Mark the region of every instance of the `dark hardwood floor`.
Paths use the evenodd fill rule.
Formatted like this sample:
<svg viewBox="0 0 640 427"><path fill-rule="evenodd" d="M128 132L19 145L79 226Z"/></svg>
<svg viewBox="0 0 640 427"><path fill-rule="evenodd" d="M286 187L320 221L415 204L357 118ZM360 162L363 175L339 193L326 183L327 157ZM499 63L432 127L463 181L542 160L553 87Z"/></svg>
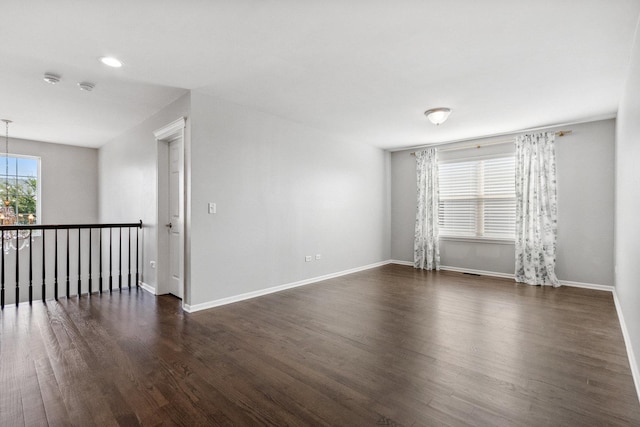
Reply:
<svg viewBox="0 0 640 427"><path fill-rule="evenodd" d="M436 425L545 426L640 425L640 410L611 293L566 287L555 289L517 285L508 280L449 273L421 272L405 266L390 265L319 283L192 314L183 313L178 300L169 296L154 297L143 290L8 307L0 315L0 426L41 425L236 425L429 426Z"/></svg>

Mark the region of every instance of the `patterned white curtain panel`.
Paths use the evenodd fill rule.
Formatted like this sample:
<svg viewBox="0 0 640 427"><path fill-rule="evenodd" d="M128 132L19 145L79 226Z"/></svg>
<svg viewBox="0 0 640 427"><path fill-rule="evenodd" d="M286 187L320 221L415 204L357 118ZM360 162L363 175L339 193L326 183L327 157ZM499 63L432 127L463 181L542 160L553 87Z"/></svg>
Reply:
<svg viewBox="0 0 640 427"><path fill-rule="evenodd" d="M515 266L515 281L528 284L560 286L555 273L557 226L557 192L555 151L554 144L555 134L550 132L517 136L516 141L516 209Z"/></svg>
<svg viewBox="0 0 640 427"><path fill-rule="evenodd" d="M417 206L414 241L414 267L429 270L440 270L440 258L438 236L438 204L439 200L438 185L438 168L437 151L434 147L416 153L417 187Z"/></svg>

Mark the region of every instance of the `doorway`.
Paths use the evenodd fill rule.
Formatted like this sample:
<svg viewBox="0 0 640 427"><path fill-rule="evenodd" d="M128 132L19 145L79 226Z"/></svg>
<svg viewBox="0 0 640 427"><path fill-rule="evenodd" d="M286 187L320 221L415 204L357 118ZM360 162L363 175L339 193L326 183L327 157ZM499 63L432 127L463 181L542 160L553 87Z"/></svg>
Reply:
<svg viewBox="0 0 640 427"><path fill-rule="evenodd" d="M169 293L183 300L185 294L184 285L185 222L184 147L184 136L185 118L180 119L154 132L158 145L158 177L157 236L158 240L157 265L157 294L164 294Z"/></svg>
<svg viewBox="0 0 640 427"><path fill-rule="evenodd" d="M183 264L183 236L184 212L182 200L184 200L183 187L183 163L182 159L183 147L183 139L180 137L169 142L168 177L169 175L168 196L168 217L167 230L169 234L168 245L168 260L169 274L168 293L172 294L181 299L183 298L183 276L181 267Z"/></svg>

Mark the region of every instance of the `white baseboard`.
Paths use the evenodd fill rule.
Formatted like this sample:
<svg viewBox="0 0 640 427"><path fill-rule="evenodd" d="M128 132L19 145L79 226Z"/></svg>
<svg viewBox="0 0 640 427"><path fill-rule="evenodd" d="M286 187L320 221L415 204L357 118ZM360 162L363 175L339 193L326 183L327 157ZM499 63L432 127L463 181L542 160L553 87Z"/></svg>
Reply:
<svg viewBox="0 0 640 427"><path fill-rule="evenodd" d="M457 267L449 266L440 266L440 270L457 272L504 278L512 279L516 278L514 274L489 271ZM582 288L606 291L610 292L614 292L614 286L580 282L560 280L560 283L565 286ZM389 260L390 263L402 265L413 266L412 262L397 260Z"/></svg>
<svg viewBox="0 0 640 427"><path fill-rule="evenodd" d="M413 262L398 260L393 259L389 260L389 263L394 264L409 266L413 267L414 265L414 263Z"/></svg>
<svg viewBox="0 0 640 427"><path fill-rule="evenodd" d="M139 285L143 290L144 290L154 295L157 295L156 289L150 285L147 284L141 281L140 280Z"/></svg>
<svg viewBox="0 0 640 427"><path fill-rule="evenodd" d="M634 353L629 334L617 294L614 288L613 295L614 303L617 313L625 344L630 367L638 399L640 402L640 370Z"/></svg>
<svg viewBox="0 0 640 427"><path fill-rule="evenodd" d="M582 288L589 289L605 291L613 293L615 288L611 285L606 285L586 283L580 282L560 280L561 285L572 287Z"/></svg>
<svg viewBox="0 0 640 427"><path fill-rule="evenodd" d="M484 276L489 276L512 279L515 279L515 274L507 273L495 272L463 268L447 266L440 266L441 270L465 273L476 274ZM610 285L604 285L571 281L559 280L561 285L565 286L597 290L612 292L614 291L614 287Z"/></svg>
<svg viewBox="0 0 640 427"><path fill-rule="evenodd" d="M456 267L448 266L440 266L440 270L474 274L485 276L499 277L503 278L507 278L514 279L514 274L503 273L488 271L472 269ZM393 264L409 266L413 267L414 263L412 262L392 259L393 260L389 260L389 263Z"/></svg>
<svg viewBox="0 0 640 427"><path fill-rule="evenodd" d="M489 271L480 270L464 268L448 266L440 266L440 269L446 271L450 271L464 273L475 274L483 276L489 276L503 278L514 279L515 275L510 273L493 272Z"/></svg>
<svg viewBox="0 0 640 427"><path fill-rule="evenodd" d="M241 301L281 291L314 283L366 270L382 266L389 264L389 261L384 261L334 273L276 286L237 295L194 305L183 304L183 309L190 313L210 308L216 307Z"/></svg>

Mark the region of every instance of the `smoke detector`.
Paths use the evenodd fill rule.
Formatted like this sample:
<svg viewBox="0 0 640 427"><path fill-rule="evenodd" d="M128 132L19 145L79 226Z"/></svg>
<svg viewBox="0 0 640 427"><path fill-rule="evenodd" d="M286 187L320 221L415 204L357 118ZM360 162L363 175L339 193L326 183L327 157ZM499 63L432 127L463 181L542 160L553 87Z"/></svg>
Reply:
<svg viewBox="0 0 640 427"><path fill-rule="evenodd" d="M93 90L95 86L95 84L94 83L86 82L81 82L77 84L79 85L80 90L89 92Z"/></svg>
<svg viewBox="0 0 640 427"><path fill-rule="evenodd" d="M60 82L60 76L52 73L45 73L44 76L44 81L51 84L55 84L54 85Z"/></svg>

